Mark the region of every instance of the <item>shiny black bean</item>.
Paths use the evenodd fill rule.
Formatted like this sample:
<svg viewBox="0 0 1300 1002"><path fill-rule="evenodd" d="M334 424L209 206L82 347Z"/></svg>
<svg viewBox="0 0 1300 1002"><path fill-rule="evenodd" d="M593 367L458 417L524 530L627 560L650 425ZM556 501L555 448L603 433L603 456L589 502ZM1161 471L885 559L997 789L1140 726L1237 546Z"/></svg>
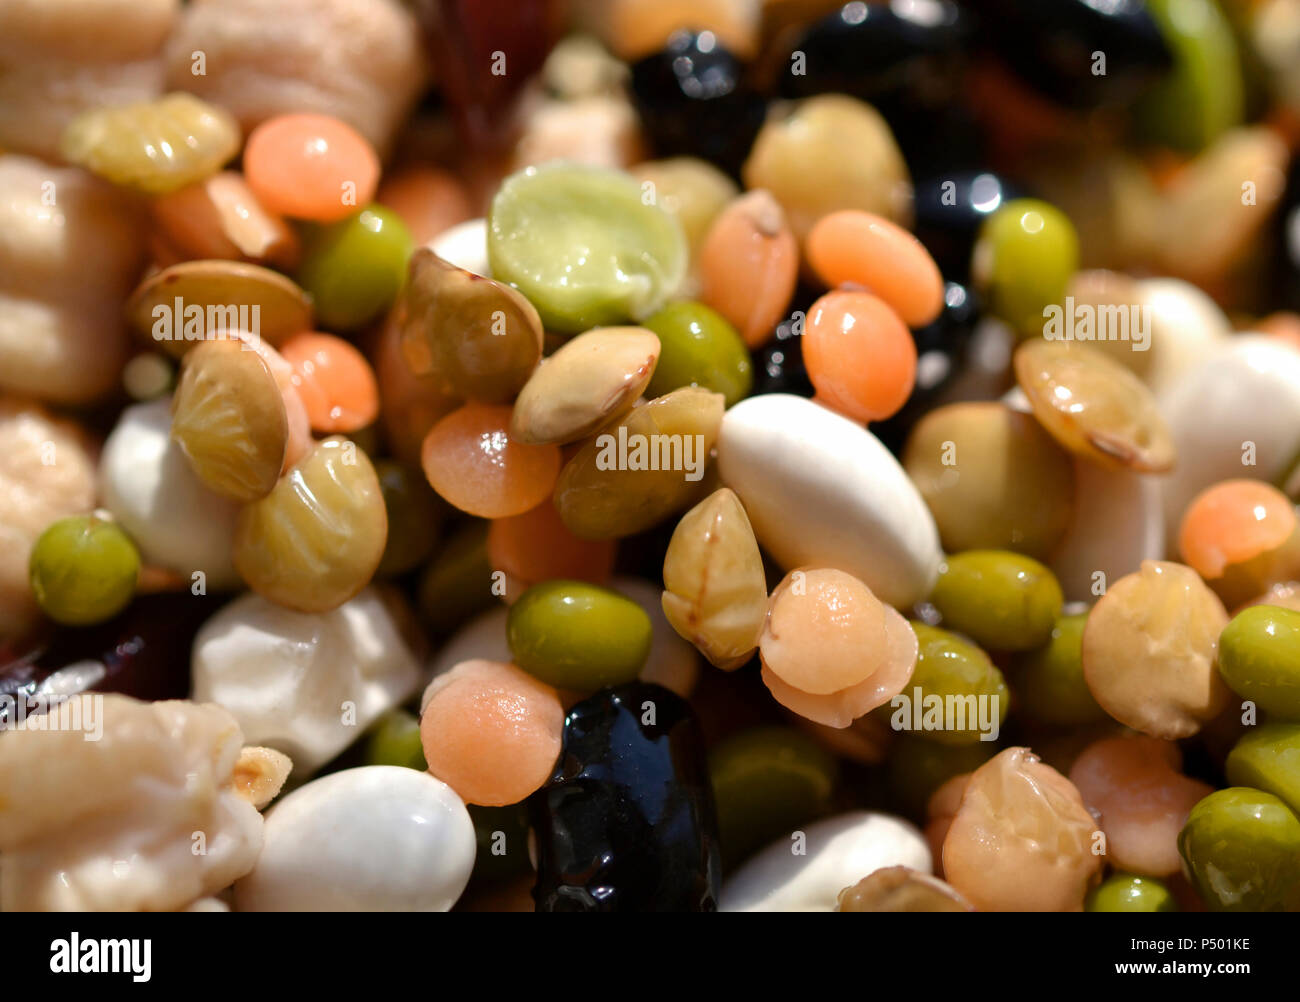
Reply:
<svg viewBox="0 0 1300 1002"><path fill-rule="evenodd" d="M530 818L536 839L538 877L533 893L539 911L716 911L720 870L716 816L701 735L690 705L667 689L640 681L602 691L572 707L566 716L562 754L550 781L529 799Z"/></svg>

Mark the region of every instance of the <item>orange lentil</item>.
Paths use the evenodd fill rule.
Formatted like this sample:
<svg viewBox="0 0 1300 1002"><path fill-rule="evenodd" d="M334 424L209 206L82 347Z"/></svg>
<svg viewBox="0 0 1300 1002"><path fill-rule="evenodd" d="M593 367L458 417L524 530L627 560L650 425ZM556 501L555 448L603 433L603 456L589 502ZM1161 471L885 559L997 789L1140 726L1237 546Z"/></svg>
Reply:
<svg viewBox="0 0 1300 1002"><path fill-rule="evenodd" d="M791 303L798 277L798 243L778 202L766 191L759 189L740 196L721 212L709 228L699 252L700 300L724 316L740 332L750 349L762 346L770 337Z"/></svg>
<svg viewBox="0 0 1300 1002"><path fill-rule="evenodd" d="M858 421L880 421L897 412L909 398L915 381L917 354L914 340L904 323L886 302L871 293L855 291L833 291L821 297L810 308L802 342L803 358L819 399Z"/></svg>
<svg viewBox="0 0 1300 1002"><path fill-rule="evenodd" d="M811 267L827 285L833 287L849 283L865 287L891 306L909 327L923 327L938 318L943 306L944 284L940 270L924 246L908 231L881 216L858 210L843 210L826 215L815 224L807 239L806 250Z"/></svg>
<svg viewBox="0 0 1300 1002"><path fill-rule="evenodd" d="M1181 753L1177 744L1142 735L1103 738L1087 746L1070 769L1069 777L1088 806L1097 812L1107 840L1106 853L1109 862L1118 869L1153 877L1165 877L1180 871L1177 837L1194 805L1214 790L1209 785L1181 774Z"/></svg>
<svg viewBox="0 0 1300 1002"><path fill-rule="evenodd" d="M556 690L511 664L472 659L457 665L432 683L420 724L421 740L429 772L446 783L466 802L487 806L502 806L519 802L546 783L560 751L565 710Z"/></svg>
<svg viewBox="0 0 1300 1002"><path fill-rule="evenodd" d="M1207 580L1221 578L1227 568L1278 548L1288 541L1297 528L1297 518L1293 504L1280 490L1262 481L1239 479L1216 484L1197 495L1185 511L1179 534L1179 548L1185 562Z"/></svg>
<svg viewBox="0 0 1300 1002"><path fill-rule="evenodd" d="M304 113L277 116L262 123L249 136L242 161L248 185L266 209L289 217L324 222L342 220L373 201L380 172L380 161L373 147L359 132L340 120L326 115Z"/></svg>
<svg viewBox="0 0 1300 1002"><path fill-rule="evenodd" d="M378 413L379 400L375 374L366 358L347 341L332 335L308 332L294 336L280 348L280 352L294 368L293 381L304 403L313 430L324 433L347 433L359 430L374 421Z"/></svg>
<svg viewBox="0 0 1300 1002"><path fill-rule="evenodd" d="M395 212L406 226L416 246L425 244L447 229L474 216L468 193L458 179L448 171L426 166L418 166L405 169L384 180L379 189L376 201Z"/></svg>
<svg viewBox="0 0 1300 1002"><path fill-rule="evenodd" d="M559 474L561 455L558 445L526 445L509 439L510 407L469 402L437 421L423 442L421 461L424 472L434 490L455 507L479 517L496 519L523 514L549 498Z"/></svg>
<svg viewBox="0 0 1300 1002"><path fill-rule="evenodd" d="M242 175L233 171L223 171L204 180L154 199L150 208L160 231L161 244L179 260L219 259L255 261L288 270L296 268L301 249L298 237L280 217L266 211L260 204Z"/></svg>
<svg viewBox="0 0 1300 1002"><path fill-rule="evenodd" d="M493 520L488 531L488 554L492 568L504 571L526 587L550 579L575 579L603 585L612 573L616 552L616 541L585 541L573 534L564 524L550 497L539 505L522 514Z"/></svg>

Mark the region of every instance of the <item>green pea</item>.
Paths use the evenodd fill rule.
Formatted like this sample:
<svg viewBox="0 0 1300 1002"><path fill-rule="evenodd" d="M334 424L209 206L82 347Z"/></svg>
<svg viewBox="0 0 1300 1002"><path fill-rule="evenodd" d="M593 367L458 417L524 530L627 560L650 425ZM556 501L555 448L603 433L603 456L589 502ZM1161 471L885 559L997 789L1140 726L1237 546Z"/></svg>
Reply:
<svg viewBox="0 0 1300 1002"><path fill-rule="evenodd" d="M709 767L717 813L720 846L728 866L738 863L757 849L783 834L830 811L839 776L838 762L809 736L787 727L769 726L743 731L724 739L709 752Z"/></svg>
<svg viewBox="0 0 1300 1002"><path fill-rule="evenodd" d="M1230 23L1215 0L1148 0L1147 7L1160 29L1175 61L1172 71L1150 89L1136 106L1136 134L1145 142L1167 145L1189 152L1197 152L1222 133L1243 121L1245 102L1242 63Z"/></svg>
<svg viewBox="0 0 1300 1002"><path fill-rule="evenodd" d="M516 664L539 679L558 688L587 692L635 680L647 661L652 641L652 625L649 616L637 603L613 591L585 582L561 579L544 582L529 589L511 607L507 622L507 638Z"/></svg>
<svg viewBox="0 0 1300 1002"><path fill-rule="evenodd" d="M1300 721L1300 612L1277 606L1262 605L1245 609L1230 621L1219 636L1219 672L1229 687L1242 698L1255 702L1258 707L1273 716L1288 720Z"/></svg>
<svg viewBox="0 0 1300 1002"><path fill-rule="evenodd" d="M437 553L422 574L418 591L418 605L424 622L436 635L448 634L479 613L493 607L499 600L499 596L493 594L493 572L487 552L488 522L476 520L461 528Z"/></svg>
<svg viewBox="0 0 1300 1002"><path fill-rule="evenodd" d="M1237 786L1247 786L1263 790L1278 796L1296 813L1300 815L1300 724L1286 723L1270 723L1251 728L1241 737L1228 755L1225 770L1228 781Z"/></svg>
<svg viewBox="0 0 1300 1002"><path fill-rule="evenodd" d="M471 878L472 882L497 882L528 873L532 869L528 848L528 820L524 804L492 807L471 804L467 806L475 830L477 849Z"/></svg>
<svg viewBox="0 0 1300 1002"><path fill-rule="evenodd" d="M1234 787L1214 792L1195 804L1177 840L1186 873L1208 908L1213 911L1300 911L1300 819L1282 800L1270 793L1245 787Z"/></svg>
<svg viewBox="0 0 1300 1002"><path fill-rule="evenodd" d="M1090 892L1085 903L1085 912L1175 912L1179 910L1177 903L1168 889L1162 882L1153 878L1124 873L1115 873Z"/></svg>
<svg viewBox="0 0 1300 1002"><path fill-rule="evenodd" d="M1047 567L1027 556L1003 550L971 550L948 557L930 600L942 615L944 625L968 636L985 649L1003 651L1029 651L1047 643L1063 607L1063 594L1055 577Z"/></svg>
<svg viewBox="0 0 1300 1002"><path fill-rule="evenodd" d="M382 576L400 575L425 562L436 543L443 514L439 501L422 472L416 472L394 460L379 460L374 463L385 505L388 521L387 543L377 573Z"/></svg>
<svg viewBox="0 0 1300 1002"><path fill-rule="evenodd" d="M1009 708L1009 694L1003 675L983 650L949 631L914 621L910 624L918 639L919 655L910 683L902 692L908 702L895 707L891 701L873 711L895 731L909 731L918 737L946 744L966 744L980 741L983 734L991 734L994 741ZM984 701L995 717L985 716L985 726L981 726L980 704ZM950 713L959 713L964 726L956 728ZM916 727L918 716L923 726Z"/></svg>
<svg viewBox="0 0 1300 1002"><path fill-rule="evenodd" d="M91 625L109 619L127 606L134 596L140 569L140 557L135 545L117 524L94 515L64 517L47 527L37 539L30 554L29 573L31 588L41 609L56 622L71 626Z"/></svg>
<svg viewBox="0 0 1300 1002"><path fill-rule="evenodd" d="M725 318L705 305L693 302L672 303L644 321L643 325L659 337L661 348L660 357L646 392L647 397L657 397L684 386L700 386L723 394L726 407L731 406L749 394L753 380L750 357L741 336Z"/></svg>
<svg viewBox="0 0 1300 1002"><path fill-rule="evenodd" d="M999 750L996 742L974 742L960 745L935 742L910 733L901 734L890 748L887 766L889 791L898 799L901 808L915 818L924 820L928 799L944 783L955 776L976 770Z"/></svg>
<svg viewBox="0 0 1300 1002"><path fill-rule="evenodd" d="M363 753L363 765L388 765L412 768L422 772L428 769L423 750L418 719L408 711L399 708L386 713L371 728L366 740Z"/></svg>
<svg viewBox="0 0 1300 1002"><path fill-rule="evenodd" d="M414 249L412 238L396 213L379 205L372 205L356 214L336 223L310 228L307 232L303 259L299 271L299 283L312 295L318 320L323 327L337 331L353 331L380 315L392 305L405 279L408 261Z"/></svg>
<svg viewBox="0 0 1300 1002"><path fill-rule="evenodd" d="M547 330L576 333L595 327L617 325L652 315L679 285L685 273L689 250L679 221L642 197L641 185L621 171L566 164L553 164L521 170L505 180L493 200L488 217L488 255L494 278L516 287L536 308Z"/></svg>
<svg viewBox="0 0 1300 1002"><path fill-rule="evenodd" d="M1088 616L1087 612L1060 617L1054 626L1048 644L1020 655L1016 661L1015 692L1018 702L1027 714L1044 723L1063 726L1081 725L1104 720L1108 717L1097 703L1085 681L1082 666L1082 637Z"/></svg>
<svg viewBox="0 0 1300 1002"><path fill-rule="evenodd" d="M1063 303L1068 283L1078 267L1079 249L1075 228L1069 217L1047 202L1031 199L1020 199L1008 202L984 222L975 248L972 268L976 282L986 295L989 311L1010 325L1023 337L1042 335L1045 323L1044 308Z"/></svg>

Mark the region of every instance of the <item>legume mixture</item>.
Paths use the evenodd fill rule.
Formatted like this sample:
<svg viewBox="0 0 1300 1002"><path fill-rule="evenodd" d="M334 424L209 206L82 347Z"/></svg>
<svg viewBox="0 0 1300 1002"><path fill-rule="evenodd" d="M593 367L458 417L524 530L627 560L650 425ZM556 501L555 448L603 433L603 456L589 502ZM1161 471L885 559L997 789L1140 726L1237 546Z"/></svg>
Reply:
<svg viewBox="0 0 1300 1002"><path fill-rule="evenodd" d="M1300 911L1300 0L691 0L12 0L0 5L0 910L1019 911Z"/></svg>

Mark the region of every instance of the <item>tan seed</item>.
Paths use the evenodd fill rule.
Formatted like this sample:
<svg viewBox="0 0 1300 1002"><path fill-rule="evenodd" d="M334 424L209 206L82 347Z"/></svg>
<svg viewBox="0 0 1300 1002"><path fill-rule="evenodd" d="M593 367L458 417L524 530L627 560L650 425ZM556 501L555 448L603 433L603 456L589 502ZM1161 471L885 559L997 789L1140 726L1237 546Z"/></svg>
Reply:
<svg viewBox="0 0 1300 1002"><path fill-rule="evenodd" d="M519 393L511 420L511 437L529 444L566 443L579 440L627 413L648 385L660 355L660 341L654 333L639 327L614 327L589 330L566 343L537 368Z"/></svg>

